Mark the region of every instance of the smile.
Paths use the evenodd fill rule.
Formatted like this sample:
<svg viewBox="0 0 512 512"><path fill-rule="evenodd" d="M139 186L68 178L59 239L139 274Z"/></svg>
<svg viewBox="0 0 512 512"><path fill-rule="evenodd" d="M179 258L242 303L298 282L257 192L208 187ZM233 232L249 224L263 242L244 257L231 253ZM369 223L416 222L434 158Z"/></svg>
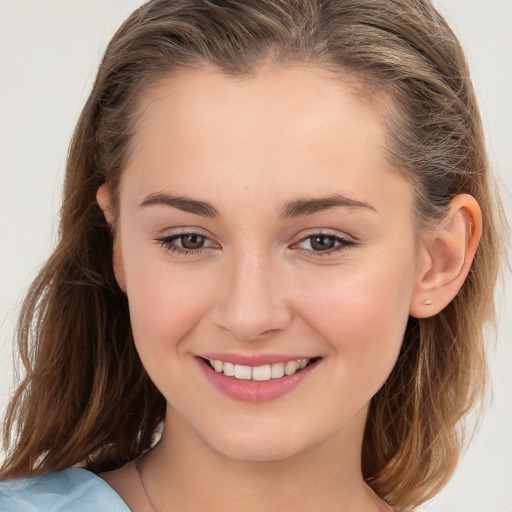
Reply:
<svg viewBox="0 0 512 512"><path fill-rule="evenodd" d="M254 403L259 403L277 399L291 392L308 378L321 363L323 358L318 356L309 358L270 354L249 355L235 354L218 354L206 354L196 357L199 367L208 381L220 392L230 398L239 401Z"/></svg>
<svg viewBox="0 0 512 512"><path fill-rule="evenodd" d="M242 380L267 381L273 379L279 379L285 376L290 376L307 366L311 361L311 359L302 359L294 361L283 362L279 362L272 364L268 364L254 367L250 366L234 364L229 362L224 362L219 360L207 359L210 365L216 372L221 373L227 376Z"/></svg>

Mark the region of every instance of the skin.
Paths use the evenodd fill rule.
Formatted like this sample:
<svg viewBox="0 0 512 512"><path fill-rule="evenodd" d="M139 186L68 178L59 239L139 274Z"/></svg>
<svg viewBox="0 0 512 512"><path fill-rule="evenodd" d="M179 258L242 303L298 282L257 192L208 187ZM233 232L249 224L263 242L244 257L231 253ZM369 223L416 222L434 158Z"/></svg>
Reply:
<svg viewBox="0 0 512 512"><path fill-rule="evenodd" d="M211 67L184 71L164 82L145 97L131 160L122 177L114 259L117 280L128 296L135 343L146 370L169 403L162 441L141 461L147 492L158 511L230 510L305 511L315 510L380 511L390 510L363 482L360 463L361 446L369 401L386 380L396 361L409 315L428 317L444 307L458 291L469 268L480 231L479 209L472 197L458 195L442 228L418 242L412 211L413 198L410 184L390 167L384 156L385 134L376 112L341 81L329 79L316 69L300 65L285 68L265 65L251 78L229 78ZM260 403L241 402L221 394L205 377L196 357L209 352L241 354L281 354L322 358L298 388L277 399ZM332 197L336 193L366 206L339 206L291 217L282 215L285 204L299 200ZM212 218L164 204L140 205L156 194L168 194L210 203L219 213ZM123 485L123 469L103 476L134 509L143 510L140 486ZM170 251L169 237L184 231L206 236L204 248L183 255ZM109 192L104 185L98 192L98 201L110 223L114 221ZM333 247L330 253L313 249L310 236L321 233Z"/></svg>

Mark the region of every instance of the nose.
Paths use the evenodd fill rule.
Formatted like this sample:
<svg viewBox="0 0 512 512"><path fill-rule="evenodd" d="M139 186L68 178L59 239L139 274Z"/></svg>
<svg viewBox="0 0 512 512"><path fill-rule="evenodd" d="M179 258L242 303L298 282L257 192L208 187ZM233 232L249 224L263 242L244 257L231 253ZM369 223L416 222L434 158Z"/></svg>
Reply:
<svg viewBox="0 0 512 512"><path fill-rule="evenodd" d="M254 250L245 252L235 257L219 294L213 313L213 319L216 325L228 332L240 341L247 341L258 340L283 329L289 324L292 316L290 309L285 297L285 287L283 281L283 274L279 271L277 263L261 252Z"/></svg>

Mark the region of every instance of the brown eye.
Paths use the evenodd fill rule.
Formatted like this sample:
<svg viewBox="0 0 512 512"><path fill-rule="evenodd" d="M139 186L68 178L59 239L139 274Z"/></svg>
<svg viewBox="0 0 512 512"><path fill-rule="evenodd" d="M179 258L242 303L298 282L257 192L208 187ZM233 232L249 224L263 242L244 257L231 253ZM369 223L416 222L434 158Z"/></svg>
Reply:
<svg viewBox="0 0 512 512"><path fill-rule="evenodd" d="M182 254L187 254L192 255L201 253L205 249L219 249L220 247L207 237L197 233L191 232L189 233L183 233L164 237L156 239L165 250L173 253Z"/></svg>
<svg viewBox="0 0 512 512"><path fill-rule="evenodd" d="M203 248L205 241L205 237L201 235L190 233L192 234L180 235L179 239L181 246L185 249L193 250Z"/></svg>
<svg viewBox="0 0 512 512"><path fill-rule="evenodd" d="M312 249L316 251L324 251L332 249L335 245L336 242L335 237L331 236L319 235L314 236L310 237L310 244Z"/></svg>
<svg viewBox="0 0 512 512"><path fill-rule="evenodd" d="M354 241L350 239L332 234L317 233L305 237L298 243L296 247L313 256L333 255L338 252L349 247L356 245Z"/></svg>

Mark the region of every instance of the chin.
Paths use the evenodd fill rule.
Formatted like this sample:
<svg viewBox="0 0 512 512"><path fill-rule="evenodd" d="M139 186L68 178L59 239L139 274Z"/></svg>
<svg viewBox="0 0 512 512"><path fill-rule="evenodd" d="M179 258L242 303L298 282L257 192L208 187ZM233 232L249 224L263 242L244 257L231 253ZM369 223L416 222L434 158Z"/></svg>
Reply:
<svg viewBox="0 0 512 512"><path fill-rule="evenodd" d="M286 446L266 445L262 443L261 445L253 446L237 446L225 447L220 453L225 456L234 460L252 462L263 462L278 461L287 459L297 454L300 450L294 448L290 446Z"/></svg>
<svg viewBox="0 0 512 512"><path fill-rule="evenodd" d="M228 437L223 435L221 439L211 439L209 443L212 448L220 454L234 460L244 461L263 462L284 460L293 456L305 448L301 443L295 442L289 433L271 433L262 429L257 429L253 428L252 431L241 432L239 433L228 432Z"/></svg>

